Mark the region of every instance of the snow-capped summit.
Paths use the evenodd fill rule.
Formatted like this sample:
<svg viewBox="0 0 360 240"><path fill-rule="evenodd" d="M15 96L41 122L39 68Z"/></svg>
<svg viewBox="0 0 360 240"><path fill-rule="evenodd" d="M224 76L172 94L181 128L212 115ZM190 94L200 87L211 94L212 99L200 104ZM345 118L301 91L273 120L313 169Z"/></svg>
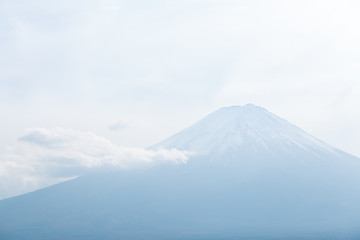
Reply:
<svg viewBox="0 0 360 240"><path fill-rule="evenodd" d="M338 151L334 148L326 144L305 132L296 126L281 118L275 115L263 108L252 104L248 104L244 106L234 106L222 108L212 113L193 125L158 144L152 148L166 148L168 149L175 148L192 152L196 154L211 154L212 156L221 155L227 152L244 152L248 153L267 152L273 155L277 152L298 152L303 150L317 152L334 153Z"/></svg>

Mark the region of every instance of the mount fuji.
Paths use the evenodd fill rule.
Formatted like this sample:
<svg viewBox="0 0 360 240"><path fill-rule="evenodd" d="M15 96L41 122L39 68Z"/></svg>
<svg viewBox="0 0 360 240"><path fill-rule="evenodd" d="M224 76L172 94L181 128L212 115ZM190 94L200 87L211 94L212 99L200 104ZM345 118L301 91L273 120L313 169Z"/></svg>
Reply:
<svg viewBox="0 0 360 240"><path fill-rule="evenodd" d="M245 153L255 155L260 153L275 156L279 153L288 153L292 155L296 155L301 152L311 153L318 158L329 157L324 155L343 154L338 150L313 137L294 125L260 107L250 104L240 107L237 106L222 108L216 111L192 126L156 145L152 148L174 148L193 152L199 155L206 155L207 158L221 158L230 153L234 153L234 157L240 159L241 155Z"/></svg>
<svg viewBox="0 0 360 240"><path fill-rule="evenodd" d="M0 240L15 239L19 240L36 239L250 239L360 239L360 159L324 143L283 119L258 106L249 104L241 107L226 107L214 112L192 126L157 144L149 149L178 149L188 152L190 158L186 164L159 164L150 168L96 173L85 175L73 180L20 196L0 201Z"/></svg>

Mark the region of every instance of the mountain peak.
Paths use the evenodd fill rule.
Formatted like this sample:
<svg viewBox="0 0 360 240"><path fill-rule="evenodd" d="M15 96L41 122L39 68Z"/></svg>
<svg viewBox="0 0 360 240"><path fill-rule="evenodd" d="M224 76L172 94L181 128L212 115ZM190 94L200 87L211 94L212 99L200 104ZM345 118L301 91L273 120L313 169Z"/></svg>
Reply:
<svg viewBox="0 0 360 240"><path fill-rule="evenodd" d="M227 111L236 111L253 110L263 110L267 111L265 109L259 106L255 105L251 103L249 103L243 106L237 106L239 105L231 106L223 107L217 110L220 111L222 110Z"/></svg>
<svg viewBox="0 0 360 240"><path fill-rule="evenodd" d="M243 106L236 106L238 105L232 106L224 107L222 108L231 109L241 109L239 108L246 109L263 109L263 108L254 104L250 103L247 104Z"/></svg>
<svg viewBox="0 0 360 240"><path fill-rule="evenodd" d="M270 117L275 118L279 121L283 121L285 120L281 119L268 111L266 109L256 105L250 103L243 106L230 106L221 108L209 115L205 119L209 117L210 118L216 116L216 117L225 121L230 118L239 120L236 124L240 124L243 123L246 119L250 120L254 120L255 117L259 119L262 118Z"/></svg>
<svg viewBox="0 0 360 240"><path fill-rule="evenodd" d="M274 152L292 152L302 150L316 149L320 151L332 152L335 150L321 141L313 137L294 125L259 106L252 104L248 104L243 106L236 106L224 107L210 114L195 124L160 143L152 147L155 148L166 148L168 149L175 148L192 152L196 154L208 154L212 156L229 152L251 152L256 153L260 151L265 151L270 152L273 156Z"/></svg>

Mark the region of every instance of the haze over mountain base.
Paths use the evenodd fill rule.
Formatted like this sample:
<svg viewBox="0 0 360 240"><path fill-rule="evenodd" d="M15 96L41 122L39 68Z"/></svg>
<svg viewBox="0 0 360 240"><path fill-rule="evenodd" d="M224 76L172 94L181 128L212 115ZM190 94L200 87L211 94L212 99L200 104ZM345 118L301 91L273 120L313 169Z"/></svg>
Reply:
<svg viewBox="0 0 360 240"><path fill-rule="evenodd" d="M320 141L282 119L257 106L247 105L243 107L234 107L221 109L185 130L150 148L174 148L192 152L190 160L185 164L164 164L149 168L127 171L94 173L32 193L0 201L0 239L168 239L355 239L360 239L360 160Z"/></svg>

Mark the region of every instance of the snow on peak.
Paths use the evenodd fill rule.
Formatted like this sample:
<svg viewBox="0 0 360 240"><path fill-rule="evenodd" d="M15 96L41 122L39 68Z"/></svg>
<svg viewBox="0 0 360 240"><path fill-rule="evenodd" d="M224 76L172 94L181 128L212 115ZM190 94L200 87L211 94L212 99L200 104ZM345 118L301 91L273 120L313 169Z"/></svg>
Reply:
<svg viewBox="0 0 360 240"><path fill-rule="evenodd" d="M175 148L200 154L222 154L228 151L234 151L246 149L255 152L266 150L270 151L275 148L291 152L294 147L304 149L304 150L317 148L327 152L332 152L333 148L313 137L294 125L275 115L263 108L252 104L248 104L244 106L232 106L222 108L212 113L193 125L158 144L152 147L157 148Z"/></svg>

